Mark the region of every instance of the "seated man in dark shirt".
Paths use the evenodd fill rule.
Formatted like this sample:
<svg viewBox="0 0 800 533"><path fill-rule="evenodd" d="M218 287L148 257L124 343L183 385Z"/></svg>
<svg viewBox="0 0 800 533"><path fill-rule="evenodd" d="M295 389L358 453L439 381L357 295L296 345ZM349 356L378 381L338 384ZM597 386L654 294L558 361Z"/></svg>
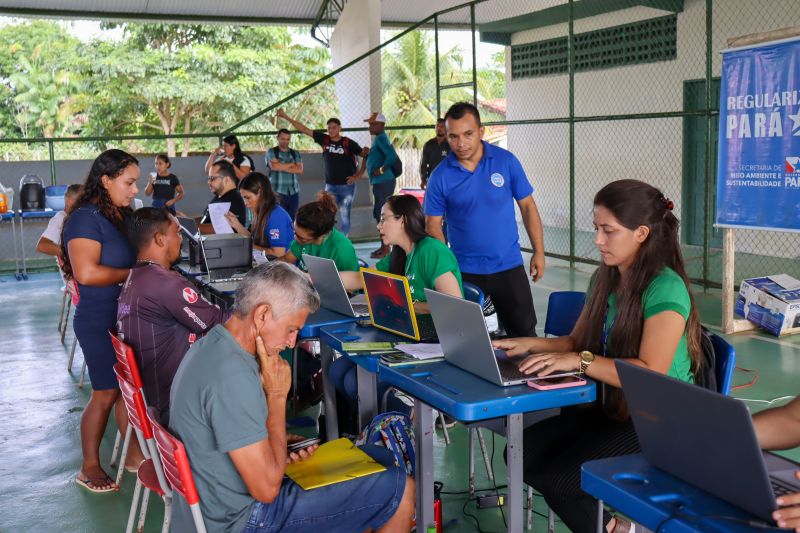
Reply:
<svg viewBox="0 0 800 533"><path fill-rule="evenodd" d="M169 268L180 256L181 236L177 220L162 208L142 208L134 212L130 238L138 251L137 262L131 270L120 294L117 315L117 333L133 348L141 372L147 404L157 407L165 421L169 411L169 399L172 382L180 362L196 339L227 318L227 313L201 296L193 284Z"/></svg>
<svg viewBox="0 0 800 533"><path fill-rule="evenodd" d="M215 196L208 204L226 202L230 203L229 211L235 214L242 225L245 226L247 217L245 204L237 188L238 181L233 165L225 160L220 160L211 165L209 174L207 179L211 191ZM204 234L210 234L214 232L210 217L208 207L198 222L200 232Z"/></svg>

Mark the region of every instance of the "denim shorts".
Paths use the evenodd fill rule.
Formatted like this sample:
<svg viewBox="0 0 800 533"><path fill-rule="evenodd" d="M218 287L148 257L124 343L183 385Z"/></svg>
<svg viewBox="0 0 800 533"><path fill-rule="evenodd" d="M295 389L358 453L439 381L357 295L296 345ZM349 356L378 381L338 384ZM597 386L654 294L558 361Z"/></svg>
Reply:
<svg viewBox="0 0 800 533"><path fill-rule="evenodd" d="M350 533L378 529L388 522L397 510L405 490L406 474L403 468L395 466L395 455L383 447L366 445L359 448L386 467L386 471L306 491L285 476L278 496L272 503L254 502L247 524L241 533L303 532L314 531L329 533Z"/></svg>

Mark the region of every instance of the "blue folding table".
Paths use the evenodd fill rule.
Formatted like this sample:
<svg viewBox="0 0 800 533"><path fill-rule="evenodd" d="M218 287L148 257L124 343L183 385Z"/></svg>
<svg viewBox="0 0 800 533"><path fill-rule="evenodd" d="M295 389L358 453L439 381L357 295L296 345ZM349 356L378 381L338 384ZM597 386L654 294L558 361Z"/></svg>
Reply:
<svg viewBox="0 0 800 533"><path fill-rule="evenodd" d="M462 422L473 422L503 417L506 421L508 493L508 532L519 532L523 531L523 450L522 445L523 413L587 403L595 400L595 384L591 381L585 385L546 391L537 390L525 385L501 387L443 361L396 368L381 365L379 371L381 379L415 397L416 468L417 524L433 524L433 409L441 411Z"/></svg>
<svg viewBox="0 0 800 533"><path fill-rule="evenodd" d="M19 210L18 215L20 219L20 248L22 260L22 279L27 279L27 272L25 248L24 225L25 220L40 219L49 219L59 212L51 209L45 209L43 210L27 211Z"/></svg>
<svg viewBox="0 0 800 533"><path fill-rule="evenodd" d="M598 518L597 533L603 533L602 512L604 503L619 511L653 532L685 533L698 531L744 533L764 532L766 528L750 525L750 521L761 522L757 518L726 502L649 464L642 454L637 454L585 462L581 470L581 486L584 491L598 499Z"/></svg>
<svg viewBox="0 0 800 533"><path fill-rule="evenodd" d="M12 211L7 211L9 212L0 213L0 223L11 221L12 231L11 236L13 243L15 267L15 278L20 281L21 275L19 263L19 256L17 248L16 221L15 223L16 213Z"/></svg>

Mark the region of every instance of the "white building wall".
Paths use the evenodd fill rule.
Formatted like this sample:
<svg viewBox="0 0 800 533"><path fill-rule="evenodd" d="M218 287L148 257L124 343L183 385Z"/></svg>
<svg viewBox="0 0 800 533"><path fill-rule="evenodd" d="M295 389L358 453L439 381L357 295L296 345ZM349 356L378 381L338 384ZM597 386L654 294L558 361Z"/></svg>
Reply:
<svg viewBox="0 0 800 533"><path fill-rule="evenodd" d="M677 118L578 123L575 129L576 168L576 221L578 231L592 231L591 202L596 191L609 182L624 178L642 179L662 189L676 203L676 215L681 219L683 120ZM575 115L585 116L683 111L683 81L705 79L705 0L686 0L684 11L678 14L677 58L671 61L579 73L575 75ZM545 226L563 228L569 227L569 157L568 128L566 124L511 126L508 138L509 149L518 156L536 190L535 197ZM784 1L715 0L713 31L713 76L719 77L721 69L721 52L728 38L800 24L800 11L787 9ZM510 52L507 48L507 76L508 120L567 117L569 112L569 86L567 74L511 81ZM800 234L770 232L768 238L769 246L764 246L764 232L737 231L737 251L796 258L800 249ZM574 32L581 33L667 15L664 11L641 7L575 21ZM513 34L512 44L522 44L568 35L568 27L565 23ZM548 251L568 253L564 242L546 242ZM581 255L595 257L590 245L579 242L576 252Z"/></svg>

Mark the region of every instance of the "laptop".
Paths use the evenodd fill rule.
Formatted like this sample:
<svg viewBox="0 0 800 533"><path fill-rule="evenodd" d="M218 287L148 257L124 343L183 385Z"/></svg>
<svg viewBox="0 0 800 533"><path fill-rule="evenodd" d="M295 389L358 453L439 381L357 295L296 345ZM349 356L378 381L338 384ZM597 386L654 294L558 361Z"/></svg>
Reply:
<svg viewBox="0 0 800 533"><path fill-rule="evenodd" d="M433 322L429 315L422 315L423 318L417 316L414 309L407 277L402 276L362 267L361 271L372 326L421 342L438 342Z"/></svg>
<svg viewBox="0 0 800 533"><path fill-rule="evenodd" d="M537 376L525 374L519 370L517 363L510 359L503 350L496 350L492 345L484 318L482 308L478 303L440 293L429 289L425 289L426 297L446 361L466 371L500 386L510 386L523 384Z"/></svg>
<svg viewBox="0 0 800 533"><path fill-rule="evenodd" d="M226 235L215 235L201 236L198 240L202 258L207 274L209 282L215 283L220 282L239 282L252 267L252 239L238 235Z"/></svg>
<svg viewBox="0 0 800 533"><path fill-rule="evenodd" d="M369 309L367 303L355 303L351 301L339 275L335 262L330 259L317 257L304 254L303 259L313 283L320 297L321 306L325 308L347 316L356 317L369 317Z"/></svg>
<svg viewBox="0 0 800 533"><path fill-rule="evenodd" d="M680 381L617 359L616 365L624 393L644 456L650 464L756 516L770 523L774 523L770 515L777 507L776 498L783 494L800 491L800 484L793 474L800 469L800 464L760 449L749 411L743 402L694 385Z"/></svg>
<svg viewBox="0 0 800 533"><path fill-rule="evenodd" d="M194 219L186 217L176 217L178 221L181 231L189 238L182 241L181 252L182 258L188 259L190 256L190 241L197 243L199 236L199 231Z"/></svg>

